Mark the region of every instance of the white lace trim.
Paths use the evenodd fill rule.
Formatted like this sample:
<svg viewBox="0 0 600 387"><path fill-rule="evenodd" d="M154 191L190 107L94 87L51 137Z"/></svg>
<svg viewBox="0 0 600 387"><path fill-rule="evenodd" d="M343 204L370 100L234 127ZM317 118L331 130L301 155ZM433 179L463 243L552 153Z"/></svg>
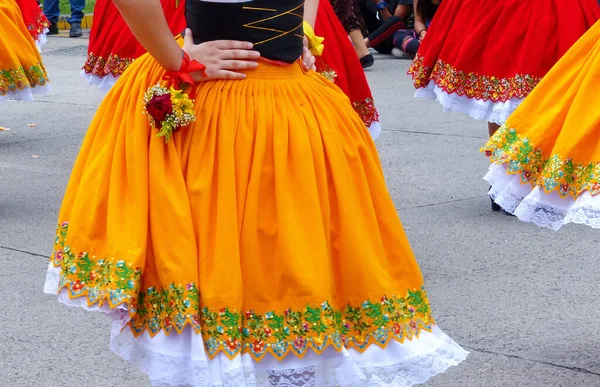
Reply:
<svg viewBox="0 0 600 387"><path fill-rule="evenodd" d="M378 139L382 131L382 129L381 125L379 121L373 121L368 129L370 133L373 140L374 140Z"/></svg>
<svg viewBox="0 0 600 387"><path fill-rule="evenodd" d="M583 224L595 228L600 228L600 195L592 196L587 191L576 199L569 197L561 198L557 191L547 193L538 187L532 188L531 184L521 184L520 174L508 174L505 165L493 163L484 179L488 181L492 187L489 192L491 198L505 210L517 216L521 221L533 223L541 227L549 228L557 231L564 225L570 223Z"/></svg>
<svg viewBox="0 0 600 387"><path fill-rule="evenodd" d="M112 318L110 349L148 375L153 387L354 387L407 387L425 382L433 376L440 373L464 360L468 353L435 326L431 333L422 330L419 338L401 343L392 340L385 349L372 345L363 354L353 349L345 349L339 352L330 347L320 355L310 351L302 358L291 355L280 361L269 355L258 362L246 354L230 359L220 352L214 359L208 359L202 337L188 327L180 334L173 333L168 336L161 331L153 338L146 332L136 338L126 326L129 316L124 308L111 310L108 306L87 305L85 298L71 299L61 290L58 300L70 307L82 307L88 310L106 313ZM50 263L43 292L57 294L61 271Z"/></svg>
<svg viewBox="0 0 600 387"><path fill-rule="evenodd" d="M115 353L137 366L150 377L152 386L236 387L407 387L425 382L433 376L443 372L451 366L458 365L468 354L437 327L431 333L423 332L419 338L402 344L393 341L384 349L372 345L363 354L351 349L338 352L331 348L319 355L311 351L301 359L290 355L280 362L270 356L256 363L249 355L242 355L231 360L221 353L212 360L207 359L201 337L192 332L191 327L179 335L157 337L150 339L147 334L135 339L129 328L121 331L118 324L113 329L111 348Z"/></svg>
<svg viewBox="0 0 600 387"><path fill-rule="evenodd" d="M418 88L415 93L415 98L421 98L435 100L442 105L444 112L448 112L452 111L466 114L475 119L495 123L502 125L523 100L518 98L513 98L505 102L499 102L485 101L458 95L455 93L450 94L448 93L431 81L427 87L423 88Z"/></svg>
<svg viewBox="0 0 600 387"><path fill-rule="evenodd" d="M38 86L31 88L25 88L21 90L10 92L4 95L0 95L0 103L8 100L27 101L34 101L34 95L38 95L49 94L52 90L47 82L44 86Z"/></svg>
<svg viewBox="0 0 600 387"><path fill-rule="evenodd" d="M42 52L43 45L44 46L47 42L47 34L49 31L49 29L48 28L44 28L43 32L39 35L37 37L35 40L36 45L39 51Z"/></svg>
<svg viewBox="0 0 600 387"><path fill-rule="evenodd" d="M111 74L107 74L107 75L101 78L96 75L87 73L83 70L81 70L80 74L91 86L95 86L99 88L103 92L107 93L117 81L119 77L115 77Z"/></svg>

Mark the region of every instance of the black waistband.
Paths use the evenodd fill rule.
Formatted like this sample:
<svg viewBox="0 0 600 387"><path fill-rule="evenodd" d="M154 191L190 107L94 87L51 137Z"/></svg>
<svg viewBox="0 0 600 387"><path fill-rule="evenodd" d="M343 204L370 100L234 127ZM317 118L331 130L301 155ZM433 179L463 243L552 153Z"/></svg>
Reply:
<svg viewBox="0 0 600 387"><path fill-rule="evenodd" d="M303 0L258 0L241 3L218 3L195 0L186 0L186 18L188 26L192 31L196 43L223 39L249 41L254 43L254 49L260 52L262 56L268 59L292 63L301 56L303 44Z"/></svg>

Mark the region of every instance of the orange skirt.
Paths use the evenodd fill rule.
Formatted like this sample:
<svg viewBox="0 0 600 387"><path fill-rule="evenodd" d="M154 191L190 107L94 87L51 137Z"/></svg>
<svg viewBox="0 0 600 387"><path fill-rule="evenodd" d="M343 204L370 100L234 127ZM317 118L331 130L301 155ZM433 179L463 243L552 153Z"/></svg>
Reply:
<svg viewBox="0 0 600 387"><path fill-rule="evenodd" d="M0 3L0 101L7 99L28 100L32 99L32 94L38 92L48 92L48 78L35 42L25 24L19 7L15 0L7 0Z"/></svg>
<svg viewBox="0 0 600 387"><path fill-rule="evenodd" d="M162 78L164 70L147 54L134 62L106 96L88 131L68 185L59 217L59 226L49 274L64 301L112 312L121 309L126 327L122 334L151 343L141 349L167 341L160 354L173 349L174 342L186 336L184 349L200 339L208 359L240 360L239 354L250 358L255 365L267 358L288 359L351 350L361 353L373 347L401 346L426 334L432 337L431 357L441 357L446 367L458 361L437 352L447 344L460 357L464 352L447 337L431 333L434 325L422 277L387 189L376 150L368 131L346 97L337 87L314 72L305 72L298 63L281 67L263 62L242 81L211 81L197 85L194 107L196 122L176 132L168 142L158 136L142 112L144 92ZM192 376L195 371L188 370L179 374Z"/></svg>
<svg viewBox="0 0 600 387"><path fill-rule="evenodd" d="M522 220L557 230L567 223L581 223L600 229L600 115L598 108L600 101L597 88L600 77L600 22L597 22L563 57L482 149L490 156L493 163L486 178L493 184L489 194L506 210L514 213Z"/></svg>

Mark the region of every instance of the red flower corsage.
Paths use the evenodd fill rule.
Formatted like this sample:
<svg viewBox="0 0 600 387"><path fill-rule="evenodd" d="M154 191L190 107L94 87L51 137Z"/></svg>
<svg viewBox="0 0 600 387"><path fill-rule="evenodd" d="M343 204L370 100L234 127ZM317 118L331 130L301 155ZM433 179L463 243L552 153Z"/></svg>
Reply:
<svg viewBox="0 0 600 387"><path fill-rule="evenodd" d="M160 82L149 88L144 97L144 112L148 118L152 127L159 130L158 137L164 137L167 143L174 132L193 123L196 119L193 108L194 104L193 98L195 90L194 86L194 82L190 74L192 72L201 72L205 76L205 66L196 61L191 60L186 52L182 51L183 59L181 69L177 72L166 72L162 79L167 81L167 85L161 85ZM189 89L189 93L184 92Z"/></svg>

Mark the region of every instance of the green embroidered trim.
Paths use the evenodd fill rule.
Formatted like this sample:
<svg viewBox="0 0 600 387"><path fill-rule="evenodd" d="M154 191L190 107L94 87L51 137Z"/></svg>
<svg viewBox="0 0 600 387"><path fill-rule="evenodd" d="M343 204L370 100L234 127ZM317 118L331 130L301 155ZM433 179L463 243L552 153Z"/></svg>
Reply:
<svg viewBox="0 0 600 387"><path fill-rule="evenodd" d="M163 331L168 334L174 331L179 332L189 326L202 335L209 356L213 357L222 352L231 358L241 353L248 353L258 360L268 352L281 359L289 352L301 357L311 348L319 353L330 345L338 349L352 347L362 351L372 344L383 346L393 339L401 342L418 336L422 329L430 331L434 323L425 291L421 289L409 290L402 296L384 296L377 300L369 300L360 305L347 305L340 308L333 306L327 301L297 309L262 311L249 310L241 311L230 307L210 308L204 305L196 283L174 284L159 288L151 287L143 291L140 286L142 270L124 262L106 258L100 259L87 253L75 253L66 243L69 224L65 222L59 225L52 262L61 268L59 289L67 291L70 298L86 297L89 305L108 302L111 307L126 303L131 319L129 325L136 336L147 330L151 336Z"/></svg>
<svg viewBox="0 0 600 387"><path fill-rule="evenodd" d="M571 196L576 198L586 191L593 195L600 193L600 162L583 164L574 162L570 159L554 154L547 158L543 157L541 149L535 147L528 138L519 135L516 130L504 124L481 150L494 162L506 165L507 171L512 174L520 174L522 182L537 186L548 192L556 190L562 197Z"/></svg>
<svg viewBox="0 0 600 387"><path fill-rule="evenodd" d="M0 70L0 95L5 95L10 92L14 92L29 88L45 85L48 81L46 72L42 64L38 63L37 65L34 65L29 68L20 67L6 70Z"/></svg>

